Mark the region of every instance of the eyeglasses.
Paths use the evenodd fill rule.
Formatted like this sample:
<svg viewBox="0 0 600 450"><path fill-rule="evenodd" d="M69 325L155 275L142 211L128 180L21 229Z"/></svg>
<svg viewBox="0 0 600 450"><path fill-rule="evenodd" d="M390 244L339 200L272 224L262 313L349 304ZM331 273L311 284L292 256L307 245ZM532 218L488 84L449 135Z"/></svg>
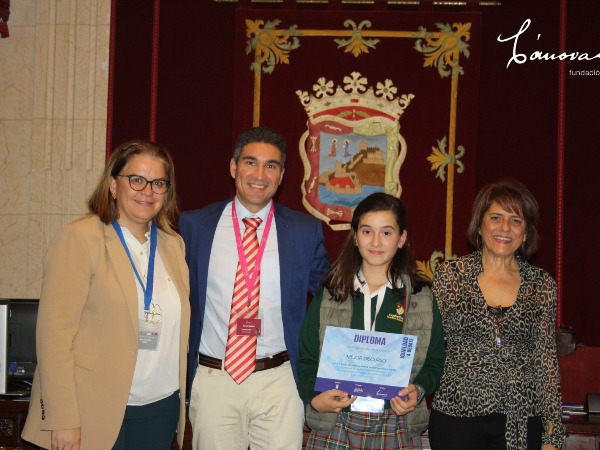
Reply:
<svg viewBox="0 0 600 450"><path fill-rule="evenodd" d="M492 327L491 336L496 346L501 347L505 347L505 338L504 331L502 327L504 311L503 313L503 307L499 306L491 307L493 306L488 306L488 310L496 326Z"/></svg>
<svg viewBox="0 0 600 450"><path fill-rule="evenodd" d="M169 180L163 179L156 179L151 181L140 175L130 174L132 175L116 175L115 178L124 177L129 178L129 184L132 189L136 191L143 191L149 183L152 191L157 194L165 194L169 188L171 184Z"/></svg>

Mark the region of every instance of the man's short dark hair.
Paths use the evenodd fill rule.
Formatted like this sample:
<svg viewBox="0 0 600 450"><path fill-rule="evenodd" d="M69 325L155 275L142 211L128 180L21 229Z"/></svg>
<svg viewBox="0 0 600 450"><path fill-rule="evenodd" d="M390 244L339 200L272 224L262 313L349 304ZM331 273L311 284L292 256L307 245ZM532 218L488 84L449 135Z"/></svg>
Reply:
<svg viewBox="0 0 600 450"><path fill-rule="evenodd" d="M233 159L237 163L244 147L249 144L256 143L263 143L270 144L278 148L281 154L281 167L284 168L286 160L286 147L287 147L285 139L278 133L267 127L253 127L243 131L238 137L234 148Z"/></svg>

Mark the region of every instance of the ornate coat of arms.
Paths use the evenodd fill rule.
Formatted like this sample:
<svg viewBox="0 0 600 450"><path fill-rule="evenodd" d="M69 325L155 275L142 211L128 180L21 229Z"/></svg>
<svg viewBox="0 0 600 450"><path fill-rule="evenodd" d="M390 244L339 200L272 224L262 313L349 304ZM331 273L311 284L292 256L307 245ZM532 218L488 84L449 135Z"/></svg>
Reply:
<svg viewBox="0 0 600 450"><path fill-rule="evenodd" d="M344 87L333 88L334 82L321 77L313 87L314 95L300 90L296 92L308 116L307 129L300 138L299 147L305 171L301 187L303 204L310 213L327 223L334 230L349 229L353 210L362 199L375 192L385 192L397 197L401 195L400 168L406 156L407 146L400 132L400 118L413 98L413 94L396 95L397 89L389 79L377 83L375 90L367 85L367 79L357 72L352 72L350 76L343 77Z"/></svg>

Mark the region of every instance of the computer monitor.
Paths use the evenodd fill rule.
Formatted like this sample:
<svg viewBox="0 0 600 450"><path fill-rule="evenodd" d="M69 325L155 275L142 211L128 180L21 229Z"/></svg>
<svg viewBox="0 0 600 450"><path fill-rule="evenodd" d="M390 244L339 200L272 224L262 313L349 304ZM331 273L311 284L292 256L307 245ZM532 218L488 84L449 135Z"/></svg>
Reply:
<svg viewBox="0 0 600 450"><path fill-rule="evenodd" d="M9 302L5 299L0 299L0 370L0 394L5 394L7 390L7 377L8 373L7 368L7 339L8 333L4 331L8 329L8 308Z"/></svg>
<svg viewBox="0 0 600 450"><path fill-rule="evenodd" d="M7 377L7 391L25 391L31 389L31 384L37 363L36 352L36 326L39 300L23 299L10 299L8 304L7 333L6 337L7 347L7 365L6 369Z"/></svg>

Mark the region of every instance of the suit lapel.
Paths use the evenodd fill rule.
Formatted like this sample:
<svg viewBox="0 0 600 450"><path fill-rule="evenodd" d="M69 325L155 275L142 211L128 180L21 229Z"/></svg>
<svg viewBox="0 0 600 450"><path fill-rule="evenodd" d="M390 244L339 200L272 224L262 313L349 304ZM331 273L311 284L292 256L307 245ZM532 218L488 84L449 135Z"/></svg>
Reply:
<svg viewBox="0 0 600 450"><path fill-rule="evenodd" d="M189 293L185 288L185 284L176 254L176 249L166 233L159 231L158 234L158 250L169 275L173 281L179 294L179 296L182 302L189 297Z"/></svg>
<svg viewBox="0 0 600 450"><path fill-rule="evenodd" d="M138 317L138 296L135 276L133 275L132 270L131 263L123 246L112 224L105 225L105 234L107 251L110 259L114 267L116 277L123 291L124 296L132 321L133 327L137 336L139 330Z"/></svg>
<svg viewBox="0 0 600 450"><path fill-rule="evenodd" d="M285 318L289 299L290 298L291 282L293 275L294 247L294 230L293 225L290 220L284 209L275 204L275 214L277 234L277 240L279 256L280 278L281 301L282 317Z"/></svg>

